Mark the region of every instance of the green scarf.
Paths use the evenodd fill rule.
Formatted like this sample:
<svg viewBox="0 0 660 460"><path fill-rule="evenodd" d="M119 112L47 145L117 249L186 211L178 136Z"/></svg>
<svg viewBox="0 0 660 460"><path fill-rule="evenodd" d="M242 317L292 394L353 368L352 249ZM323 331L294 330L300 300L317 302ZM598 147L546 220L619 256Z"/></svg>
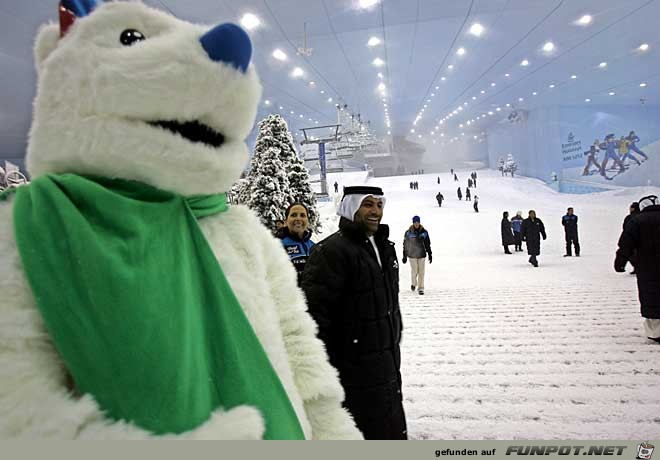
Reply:
<svg viewBox="0 0 660 460"><path fill-rule="evenodd" d="M266 421L265 439L304 439L304 435L290 400L195 219L227 210L225 194L186 198L136 182L65 174L42 176L17 190L14 205L15 235L25 273L47 328L79 391L92 394L109 417L128 421L157 434L186 432L205 422L216 408L228 409L244 404L258 408Z"/></svg>

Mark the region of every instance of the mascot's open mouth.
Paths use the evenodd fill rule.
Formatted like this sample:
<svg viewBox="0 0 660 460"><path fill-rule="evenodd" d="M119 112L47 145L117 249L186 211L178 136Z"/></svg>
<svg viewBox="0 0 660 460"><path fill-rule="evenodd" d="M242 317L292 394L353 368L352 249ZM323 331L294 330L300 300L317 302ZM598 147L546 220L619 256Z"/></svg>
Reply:
<svg viewBox="0 0 660 460"><path fill-rule="evenodd" d="M224 136L211 128L197 121L191 121L182 123L175 121L153 121L148 123L153 126L157 126L165 129L171 132L176 133L193 142L200 142L218 148L224 143Z"/></svg>

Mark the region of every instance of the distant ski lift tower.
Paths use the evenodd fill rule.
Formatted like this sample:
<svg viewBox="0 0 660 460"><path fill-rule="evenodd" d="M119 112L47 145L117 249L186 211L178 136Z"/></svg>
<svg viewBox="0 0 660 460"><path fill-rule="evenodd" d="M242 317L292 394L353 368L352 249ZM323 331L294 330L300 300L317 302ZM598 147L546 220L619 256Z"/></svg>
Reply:
<svg viewBox="0 0 660 460"><path fill-rule="evenodd" d="M303 46L297 48L297 53L302 56L308 57L312 55L313 49L313 48L307 46L307 39L306 22L304 22L304 31Z"/></svg>
<svg viewBox="0 0 660 460"><path fill-rule="evenodd" d="M328 196L327 179L327 173L325 149L325 144L331 142L337 142L339 138L338 133L341 124L332 124L334 125L317 126L299 129L303 132L304 138L300 145L313 144L318 144L318 156L320 171L321 196ZM319 132L325 135L318 137L311 135L312 132L316 133Z"/></svg>

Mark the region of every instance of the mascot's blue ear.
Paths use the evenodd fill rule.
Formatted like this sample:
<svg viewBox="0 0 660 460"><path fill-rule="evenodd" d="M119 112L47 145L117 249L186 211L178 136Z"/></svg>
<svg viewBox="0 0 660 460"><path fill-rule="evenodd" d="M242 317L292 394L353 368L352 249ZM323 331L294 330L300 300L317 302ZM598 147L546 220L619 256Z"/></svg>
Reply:
<svg viewBox="0 0 660 460"><path fill-rule="evenodd" d="M199 39L208 56L215 62L225 62L244 72L246 71L251 58L252 48L251 42L247 33L237 25L229 23L225 23L217 26L208 31Z"/></svg>
<svg viewBox="0 0 660 460"><path fill-rule="evenodd" d="M76 18L83 17L91 13L93 9L97 6L96 0L61 0L59 8L60 37L63 37L69 29L75 23Z"/></svg>
<svg viewBox="0 0 660 460"><path fill-rule="evenodd" d="M61 0L61 6L74 13L76 17L82 17L88 15L97 5L96 0Z"/></svg>

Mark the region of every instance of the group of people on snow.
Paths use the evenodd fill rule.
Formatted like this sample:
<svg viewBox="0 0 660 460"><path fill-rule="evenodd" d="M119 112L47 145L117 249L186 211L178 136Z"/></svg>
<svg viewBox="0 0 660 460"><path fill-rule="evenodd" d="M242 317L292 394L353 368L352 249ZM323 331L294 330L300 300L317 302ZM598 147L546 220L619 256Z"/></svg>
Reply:
<svg viewBox="0 0 660 460"><path fill-rule="evenodd" d="M398 298L399 286L399 268L393 242L389 240L389 226L381 224L386 200L381 188L367 186L346 187L337 212L340 218L338 231L315 245L310 238L308 207L303 203L293 203L286 210L283 225L277 233L297 272L299 285L305 293L310 313L317 323L319 337L325 344L331 362L337 369L346 395L345 404L366 439L407 439L406 420L402 402L400 364L400 341L403 328ZM615 262L615 271L624 271L627 262L631 262L636 272L645 331L650 339L660 342L660 264L655 246L660 239L660 204L656 196L649 196L633 204L624 223ZM516 251L522 251L522 242L526 243L530 264L537 268L541 242L548 237L543 223L531 209L524 220L520 211L510 220L508 212L503 213L501 229L504 252L510 255L509 246L514 245ZM429 233L417 215L412 218L412 225L404 232L402 263L411 262L411 291L424 295L425 262L433 263ZM566 243L566 257L581 255L578 234L578 217L570 206L562 219ZM440 206L444 198L439 192L436 198Z"/></svg>

